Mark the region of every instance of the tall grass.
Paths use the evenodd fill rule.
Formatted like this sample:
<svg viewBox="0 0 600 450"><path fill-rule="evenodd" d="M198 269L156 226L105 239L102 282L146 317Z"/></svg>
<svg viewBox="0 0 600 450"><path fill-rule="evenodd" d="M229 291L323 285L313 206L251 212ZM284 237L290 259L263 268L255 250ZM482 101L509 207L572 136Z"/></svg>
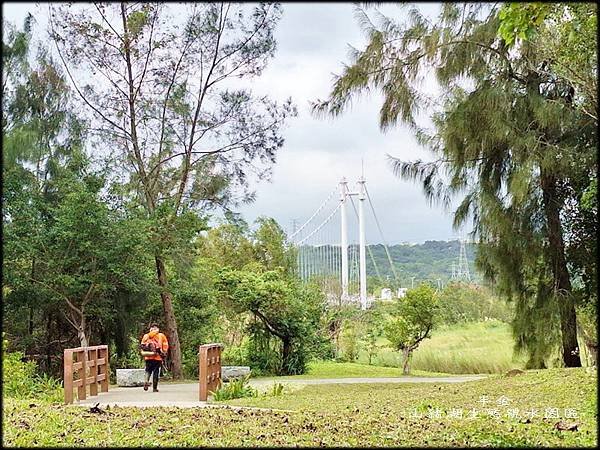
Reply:
<svg viewBox="0 0 600 450"><path fill-rule="evenodd" d="M411 370L415 370L461 374L494 373L504 372L513 368L522 368L525 362L523 357L513 357L513 350L514 343L509 325L499 321L492 320L484 322L465 323L444 327L434 331L431 338L424 341L413 353L410 364ZM373 362L377 365L392 367L401 367L401 358L399 353L386 346L388 342L383 338L379 341L382 347ZM366 362L368 358L363 351L359 357L359 362Z"/></svg>

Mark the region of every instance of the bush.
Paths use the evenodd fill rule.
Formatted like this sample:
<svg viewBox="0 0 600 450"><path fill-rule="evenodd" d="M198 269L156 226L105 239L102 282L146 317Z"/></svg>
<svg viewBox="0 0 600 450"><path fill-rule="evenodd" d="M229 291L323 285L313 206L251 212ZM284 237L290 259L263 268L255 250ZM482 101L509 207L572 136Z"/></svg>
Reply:
<svg viewBox="0 0 600 450"><path fill-rule="evenodd" d="M41 400L47 402L59 402L63 400L62 382L46 375L39 376L36 372L36 362L24 361L24 355L20 352L5 353L3 360L3 396L19 399L32 399Z"/></svg>
<svg viewBox="0 0 600 450"><path fill-rule="evenodd" d="M281 359L279 349L281 345L278 339L272 337L259 326L254 326L249 329L250 337L248 341L246 354L247 356L247 362L255 376L279 374L281 369Z"/></svg>
<svg viewBox="0 0 600 450"><path fill-rule="evenodd" d="M248 340L244 339L241 345L237 346L231 346L225 347L222 353L221 357L223 365L239 366L248 365Z"/></svg>
<svg viewBox="0 0 600 450"><path fill-rule="evenodd" d="M3 360L3 395L16 398L27 398L31 396L35 389L34 383L36 367L35 362L27 362L23 361L24 354L19 352L5 353Z"/></svg>
<svg viewBox="0 0 600 450"><path fill-rule="evenodd" d="M212 393L213 400L217 401L221 401L234 399L248 397L258 397L258 391L247 384L250 377L246 375L246 377L221 384L217 390Z"/></svg>
<svg viewBox="0 0 600 450"><path fill-rule="evenodd" d="M346 325L343 330L340 337L341 356L342 356L341 360L345 362L355 362L358 358L360 347L359 338L357 330L355 326L351 325Z"/></svg>
<svg viewBox="0 0 600 450"><path fill-rule="evenodd" d="M284 389L284 385L280 383L276 382L272 385L272 388L269 395L273 396L279 396L283 395Z"/></svg>
<svg viewBox="0 0 600 450"><path fill-rule="evenodd" d="M441 291L439 300L440 306L440 323L449 324L483 321L487 319L496 319L506 323L510 323L513 314L511 305L491 293L487 287L471 285L460 283L450 283L445 289Z"/></svg>

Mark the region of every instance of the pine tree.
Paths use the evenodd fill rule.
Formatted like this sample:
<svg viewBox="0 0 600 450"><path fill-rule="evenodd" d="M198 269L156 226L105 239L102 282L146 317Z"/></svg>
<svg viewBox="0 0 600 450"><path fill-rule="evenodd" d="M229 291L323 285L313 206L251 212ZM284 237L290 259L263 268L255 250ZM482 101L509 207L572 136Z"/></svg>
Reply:
<svg viewBox="0 0 600 450"><path fill-rule="evenodd" d="M363 10L357 11L362 27L368 33L369 43L363 51L353 50L351 63L335 81L329 99L313 104L316 114L340 115L355 95L373 88L381 89L384 99L380 112L380 126L384 130L398 123L406 124L414 131L419 143L431 149L438 159L433 162L407 162L391 157L391 164L396 174L406 179L420 180L427 198L447 207L453 197L462 196L462 201L454 213L454 225L457 229L470 218L480 244L476 263L487 279L493 280L506 297L517 300L517 316L513 323L518 348L526 349L530 356L529 366L542 366L552 347L552 333L542 332L543 327L559 327L563 363L569 367L579 366L575 303L565 248L565 205L578 201L566 188L577 178L592 178L595 171L596 121L576 106L585 101L585 94L553 71L552 61L540 59L539 44L534 38L510 49L498 35L499 22L498 9L493 5L447 3L442 6L439 21L432 23L415 8L408 10L408 23L402 26L383 16L376 27ZM434 73L443 93L436 98L428 98L417 83L429 70ZM419 109L428 106L435 108L433 132L420 127L415 117ZM551 322L555 310L559 319Z"/></svg>

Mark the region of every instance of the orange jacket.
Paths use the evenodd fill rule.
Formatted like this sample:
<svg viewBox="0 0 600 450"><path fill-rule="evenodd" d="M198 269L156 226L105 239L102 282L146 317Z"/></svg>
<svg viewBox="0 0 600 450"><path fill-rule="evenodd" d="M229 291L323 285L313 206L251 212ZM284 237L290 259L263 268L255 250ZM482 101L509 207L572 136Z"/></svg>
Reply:
<svg viewBox="0 0 600 450"><path fill-rule="evenodd" d="M157 349L161 349L165 354L169 347L168 341L165 335L159 332L158 334L151 337L149 333L145 333L141 341L142 344L150 343L154 343L154 344ZM144 360L155 360L162 361L161 356L157 354L150 356L144 356Z"/></svg>

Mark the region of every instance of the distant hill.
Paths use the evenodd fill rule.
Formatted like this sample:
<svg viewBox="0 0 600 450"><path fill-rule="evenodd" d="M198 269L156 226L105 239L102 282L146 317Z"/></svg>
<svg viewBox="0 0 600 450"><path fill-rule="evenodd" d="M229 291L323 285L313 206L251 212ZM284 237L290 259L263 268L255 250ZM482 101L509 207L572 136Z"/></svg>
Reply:
<svg viewBox="0 0 600 450"><path fill-rule="evenodd" d="M410 287L412 276L416 283L427 280L434 282L439 278L444 284L450 280L452 275L452 262L458 269L458 260L460 248L460 243L457 239L452 241L426 241L422 244L397 244L388 247L392 261L399 279L399 283L394 283L394 274L390 266L383 244L369 245L366 257L367 267L367 275L371 280L369 284L388 286L397 286ZM323 250L323 247L302 246L305 261L309 259L312 270L321 271L324 266L340 268L339 253L339 246L335 251L335 261L328 260L326 255L331 253L329 249ZM466 250L471 280L477 282L481 282L481 277L475 272L474 263L476 244L466 244ZM349 246L349 262L350 278L357 279L358 269L358 245L354 244ZM373 261L374 260L383 282L376 281L377 275ZM387 282L388 278L392 283Z"/></svg>
<svg viewBox="0 0 600 450"><path fill-rule="evenodd" d="M460 248L460 243L457 239L453 241L426 241L422 244L398 244L387 247L399 278L405 287L410 281L412 276L416 280L435 280L439 278L444 282L450 280L452 273L452 261L457 268ZM382 278L390 277L393 281L393 274L383 244L368 245ZM474 263L476 244L466 244L466 251L471 279L475 281L480 281L481 277L475 272ZM376 276L376 272L370 255L367 250L367 276Z"/></svg>

